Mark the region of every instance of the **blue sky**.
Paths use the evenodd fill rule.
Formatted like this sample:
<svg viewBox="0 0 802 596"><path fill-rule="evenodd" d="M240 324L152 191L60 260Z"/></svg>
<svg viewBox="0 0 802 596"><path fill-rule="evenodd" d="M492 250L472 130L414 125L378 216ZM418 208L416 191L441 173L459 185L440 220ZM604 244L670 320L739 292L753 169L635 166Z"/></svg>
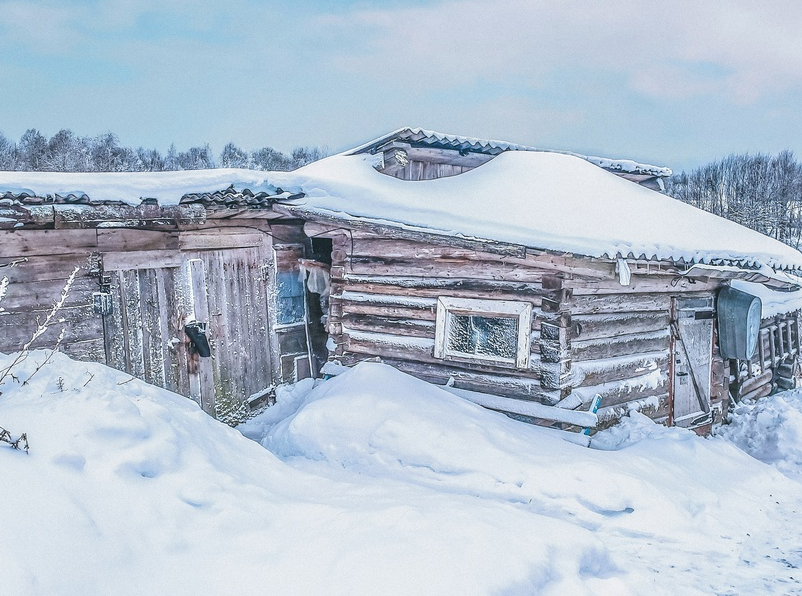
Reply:
<svg viewBox="0 0 802 596"><path fill-rule="evenodd" d="M173 141L180 150L208 141L216 154L230 140L249 150L268 145L287 151L298 145L326 145L330 151L341 151L402 126L418 126L446 132L667 165L677 170L691 168L732 152L774 152L789 148L802 157L802 2L795 0L754 1L637 0L475 0L382 2L316 1L108 0L34 1L0 0L0 132L15 140L31 126L50 136L63 127L85 135L115 131L123 144L167 149Z"/></svg>

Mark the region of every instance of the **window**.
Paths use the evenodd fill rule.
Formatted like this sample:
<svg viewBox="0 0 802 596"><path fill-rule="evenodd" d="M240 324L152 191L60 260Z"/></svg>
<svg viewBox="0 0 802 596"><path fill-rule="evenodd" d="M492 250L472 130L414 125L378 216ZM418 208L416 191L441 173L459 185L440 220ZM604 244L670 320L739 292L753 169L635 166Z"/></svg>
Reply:
<svg viewBox="0 0 802 596"><path fill-rule="evenodd" d="M304 287L303 281L299 278L299 272L296 270L287 272L279 272L277 275L277 325L285 325L298 323L305 320Z"/></svg>
<svg viewBox="0 0 802 596"><path fill-rule="evenodd" d="M449 360L476 361L491 364L524 368L528 366L532 309L531 303L511 301L471 299L440 297L437 304L437 318L434 357Z"/></svg>

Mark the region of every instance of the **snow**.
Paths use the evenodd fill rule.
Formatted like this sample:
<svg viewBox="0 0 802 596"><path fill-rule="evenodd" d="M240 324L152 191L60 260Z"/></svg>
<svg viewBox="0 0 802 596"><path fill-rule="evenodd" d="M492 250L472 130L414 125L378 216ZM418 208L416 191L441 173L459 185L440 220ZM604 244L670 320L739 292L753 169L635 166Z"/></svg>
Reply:
<svg viewBox="0 0 802 596"><path fill-rule="evenodd" d="M720 430L716 435L735 444L754 457L775 467L787 476L802 482L802 390L797 389L780 393L754 401L746 400L736 406L731 423Z"/></svg>
<svg viewBox="0 0 802 596"><path fill-rule="evenodd" d="M239 191L246 188L255 193L262 192L275 193L275 188L267 180L269 173L255 170L222 168L218 169L160 172L122 172L88 173L0 171L0 193L8 191L14 194L26 193L31 196L88 196L93 202L120 201L137 206L144 198L155 198L163 205L176 205L185 194L221 191L234 184Z"/></svg>
<svg viewBox="0 0 802 596"><path fill-rule="evenodd" d="M512 151L502 153L487 163L456 176L423 181L405 181L382 174L373 168L373 155L337 155L313 163L291 173L275 173L270 181L279 186L292 185L302 187L307 196L292 203L298 212L333 216L345 219L358 218L386 225L438 234L498 241L598 257L630 256L706 263L721 259L780 268L802 268L802 254L784 244L749 229L623 179L574 156L557 153Z"/></svg>
<svg viewBox="0 0 802 596"><path fill-rule="evenodd" d="M0 172L0 189L25 187L34 189L38 195L51 195L79 188L95 201L111 199L135 203L142 197L156 198L163 204L176 204L185 193L219 191L231 185L240 190L275 192L276 188L303 190L305 197L286 204L298 213L338 217L346 221L357 219L434 234L508 243L596 257L641 257L703 263L720 260L781 269L802 268L802 254L776 240L616 176L577 156L555 152L506 151L484 164L458 176L422 181L405 181L382 174L373 167L375 156L339 154L313 163L292 172L266 172L230 169L151 173L121 173L83 174Z"/></svg>
<svg viewBox="0 0 802 596"><path fill-rule="evenodd" d="M760 298L762 307L761 317L764 319L793 312L802 309L802 290L787 292L773 290L762 285L764 284L748 282L741 280L732 280L731 285L734 288Z"/></svg>
<svg viewBox="0 0 802 596"><path fill-rule="evenodd" d="M593 438L594 450L580 447L477 406L381 364L364 363L327 381L306 381L279 391L277 404L236 431L209 418L193 402L97 364L74 362L59 353L23 386L45 354L35 351L0 387L0 424L14 435L27 431L31 446L29 455L0 444L4 494L0 517L0 575L3 593L36 595L175 594L504 594L509 595L802 594L798 509L802 503L802 486L722 439L704 440L685 430L663 428L637 414ZM12 360L0 354L0 370Z"/></svg>

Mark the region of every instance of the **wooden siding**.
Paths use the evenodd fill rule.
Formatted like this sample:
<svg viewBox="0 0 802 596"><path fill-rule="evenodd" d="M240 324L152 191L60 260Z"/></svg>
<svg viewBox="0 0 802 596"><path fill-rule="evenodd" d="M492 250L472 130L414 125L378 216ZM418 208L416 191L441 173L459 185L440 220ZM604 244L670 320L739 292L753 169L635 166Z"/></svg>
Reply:
<svg viewBox="0 0 802 596"><path fill-rule="evenodd" d="M363 229L335 230L325 224L306 223L307 235L327 234L332 238L332 293L328 329L337 347L330 356L346 365L376 357L400 369L427 380L460 388L573 408L586 407L596 393L602 396L601 420L610 423L634 407L659 421L670 421L672 381L672 299L678 296L711 299L720 283L684 280L671 265L633 262L630 285L620 285L613 261L527 251L525 255L491 253L430 238L399 238ZM437 298L443 296L459 298L524 301L533 307L529 365L525 370L481 362L455 362L434 357ZM723 361L713 359L711 401L723 400Z"/></svg>
<svg viewBox="0 0 802 596"><path fill-rule="evenodd" d="M299 222L271 222L261 219L172 221L168 229L144 229L79 227L88 225L85 217L69 229L30 229L0 231L0 277L8 276L11 283L0 314L0 351L17 351L33 333L37 319L48 311L74 266L80 269L58 321L33 347L52 347L62 327L66 330L61 349L73 357L106 363L157 385L200 400L206 394L234 409L242 402L261 395L277 383L309 375L312 367L298 360L308 359L307 337L304 324L276 333L276 275L285 272L298 276L298 258L304 255L306 240ZM200 358L191 348L183 326L193 315L206 324L213 358ZM111 311L104 316L94 310L94 297L99 291L111 296ZM199 264L193 270L198 281L189 274L188 263ZM213 401L206 401L203 407L212 412ZM287 368L285 355L293 364Z"/></svg>

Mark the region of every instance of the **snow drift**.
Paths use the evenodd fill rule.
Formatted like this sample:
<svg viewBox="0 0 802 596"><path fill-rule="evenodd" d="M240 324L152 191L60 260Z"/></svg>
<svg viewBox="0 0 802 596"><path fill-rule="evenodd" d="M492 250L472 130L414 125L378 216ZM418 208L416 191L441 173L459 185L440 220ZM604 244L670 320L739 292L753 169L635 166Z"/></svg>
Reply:
<svg viewBox="0 0 802 596"><path fill-rule="evenodd" d="M309 381L281 392L278 405L242 428L268 449L207 417L190 401L97 364L76 363L60 355L22 386L44 354L35 352L0 388L0 425L16 433L27 431L32 446L29 454L0 446L0 465L5 493L0 514L0 576L5 593L46 594L230 594L238 592L292 594L790 594L800 590L798 532L792 524L802 500L802 487L724 441L707 441L681 429L664 429L639 416L594 440L608 451L581 448L481 408L385 366L367 363L324 383ZM0 369L11 361L0 355Z"/></svg>

